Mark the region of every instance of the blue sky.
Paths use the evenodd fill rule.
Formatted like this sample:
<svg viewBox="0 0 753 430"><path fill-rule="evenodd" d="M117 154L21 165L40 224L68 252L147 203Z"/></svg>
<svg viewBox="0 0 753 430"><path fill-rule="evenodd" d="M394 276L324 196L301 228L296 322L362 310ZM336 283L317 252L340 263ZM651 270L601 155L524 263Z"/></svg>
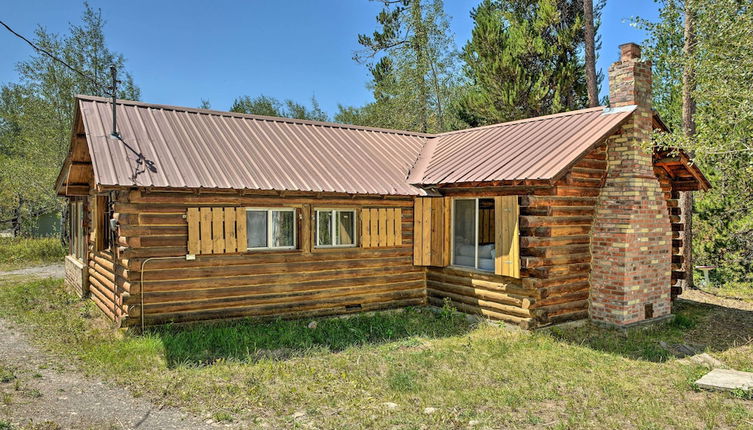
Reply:
<svg viewBox="0 0 753 430"><path fill-rule="evenodd" d="M128 69L141 89L143 101L172 105L199 106L201 99L208 99L214 109L227 110L236 96L262 94L306 102L315 94L325 112L336 113L337 104L362 105L372 98L365 86L369 76L365 68L352 60L353 51L357 49L356 35L373 31L380 4L366 0L286 0L264 1L188 0L176 1L134 0L125 1L90 0L91 6L101 9L106 20L106 35L110 48L126 56ZM19 33L30 36L38 24L53 32L65 33L70 22L78 22L83 8L82 2L54 0L17 0L0 9L0 17ZM602 19L602 48L597 66L606 72L607 66L617 58L617 45L631 41L642 42L646 35L629 25L629 18L634 15L655 20L658 7L653 0L608 0ZM0 83L17 81L15 64L33 53L28 45L1 28L0 40ZM444 0L458 48L462 47L470 36L472 25L469 12L480 0Z"/></svg>

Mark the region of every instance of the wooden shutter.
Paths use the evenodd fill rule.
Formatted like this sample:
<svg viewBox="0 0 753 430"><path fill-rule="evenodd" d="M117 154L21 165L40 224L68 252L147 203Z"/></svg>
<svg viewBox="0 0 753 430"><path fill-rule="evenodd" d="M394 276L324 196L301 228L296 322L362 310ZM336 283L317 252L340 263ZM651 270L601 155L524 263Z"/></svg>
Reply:
<svg viewBox="0 0 753 430"><path fill-rule="evenodd" d="M414 203L414 265L423 266L447 266L449 258L449 199L441 197L418 197Z"/></svg>
<svg viewBox="0 0 753 430"><path fill-rule="evenodd" d="M213 208L203 207L201 208L188 208L187 212L188 234L188 254L217 254L241 252L246 251L246 208L226 207L217 207Z"/></svg>
<svg viewBox="0 0 753 430"><path fill-rule="evenodd" d="M399 208L363 208L361 211L361 243L363 248L386 247L402 246L402 210Z"/></svg>
<svg viewBox="0 0 753 430"><path fill-rule="evenodd" d="M495 197L495 245L496 252L495 265L495 274L502 275L516 278L520 278L519 226L519 209L517 196L504 196L500 197Z"/></svg>

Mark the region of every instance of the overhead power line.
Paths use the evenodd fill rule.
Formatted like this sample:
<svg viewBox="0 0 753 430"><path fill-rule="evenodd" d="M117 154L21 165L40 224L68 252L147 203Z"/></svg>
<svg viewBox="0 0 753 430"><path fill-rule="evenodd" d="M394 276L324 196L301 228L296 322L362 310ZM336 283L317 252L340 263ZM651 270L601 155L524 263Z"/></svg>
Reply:
<svg viewBox="0 0 753 430"><path fill-rule="evenodd" d="M45 49L36 45L36 44L14 30L0 19L0 24L17 37L29 44L33 49L42 54L43 54L60 63L70 70L76 73L97 87L105 92L105 94L112 96L112 93L107 86L101 84L95 79L84 72L77 69Z"/></svg>

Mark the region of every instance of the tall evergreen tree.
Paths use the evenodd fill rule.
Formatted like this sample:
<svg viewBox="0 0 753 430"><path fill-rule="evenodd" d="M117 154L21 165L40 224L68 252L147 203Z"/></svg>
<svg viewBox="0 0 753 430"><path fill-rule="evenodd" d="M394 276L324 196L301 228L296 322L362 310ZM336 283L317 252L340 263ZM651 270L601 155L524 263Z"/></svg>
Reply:
<svg viewBox="0 0 753 430"><path fill-rule="evenodd" d="M464 48L465 71L470 83L459 104L461 116L470 125L480 125L542 115L581 108L587 105L587 91L582 54L584 42L583 6L580 0L485 0L471 12L474 23L471 39ZM594 10L595 24L599 21L602 2Z"/></svg>
<svg viewBox="0 0 753 430"><path fill-rule="evenodd" d="M353 57L356 61L369 67L372 77L370 85L375 99L373 103L362 108L342 107L336 117L337 121L355 121L361 124L426 132L447 130L459 126L449 108L455 87L456 69L456 54L442 0L377 0L385 5L377 17L378 29L370 35L360 34L357 41L364 48Z"/></svg>
<svg viewBox="0 0 753 430"><path fill-rule="evenodd" d="M750 3L733 0L661 0L659 21L653 22L638 19L637 23L648 31L650 38L646 41L647 55L654 63L654 105L674 132L656 136L656 145L684 148L702 168L712 183L712 190L697 195L693 220L693 251L696 263L718 265L714 275L720 282L743 282L753 288L753 139L753 60L753 7ZM687 14L691 14L692 22L686 39L685 27ZM691 116L683 115L683 107L692 108L693 104L696 110ZM693 77L683 79L683 74L691 71ZM690 103L683 103L684 97L691 97Z"/></svg>
<svg viewBox="0 0 753 430"><path fill-rule="evenodd" d="M59 209L59 203L54 194L53 184L69 146L74 107L74 95L79 94L109 96L108 84L109 68L114 64L119 70L120 83L118 97L139 100L139 89L134 84L131 75L124 70L124 58L107 47L104 29L105 22L100 12L85 3L81 24L71 24L68 34L62 36L48 32L40 27L36 30L34 42L92 79L84 77L45 55L36 52L28 59L17 64L20 81L3 85L0 89L0 163L3 167L0 171L0 222L16 217L19 212L27 220L37 214ZM97 85L92 80L102 83Z"/></svg>

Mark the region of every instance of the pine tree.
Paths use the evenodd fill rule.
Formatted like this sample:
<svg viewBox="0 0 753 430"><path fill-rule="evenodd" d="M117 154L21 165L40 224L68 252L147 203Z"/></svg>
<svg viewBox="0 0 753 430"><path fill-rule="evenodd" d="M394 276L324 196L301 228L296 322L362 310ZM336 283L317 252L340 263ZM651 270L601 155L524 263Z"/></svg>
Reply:
<svg viewBox="0 0 753 430"><path fill-rule="evenodd" d="M480 125L548 114L581 108L587 105L587 91L583 61L580 56L584 43L584 30L583 9L579 0L485 0L470 13L474 21L472 36L463 51L466 74L470 82L459 104L462 119L472 125ZM594 9L595 22L598 24L602 3Z"/></svg>
<svg viewBox="0 0 753 430"><path fill-rule="evenodd" d="M378 0L385 6L377 17L378 29L370 35L360 34L357 41L364 48L353 57L356 61L369 67L372 77L370 87L376 101L362 108L342 107L335 120L342 121L355 121L361 124L426 132L441 131L459 127L449 108L455 87L456 69L456 54L442 0Z"/></svg>

